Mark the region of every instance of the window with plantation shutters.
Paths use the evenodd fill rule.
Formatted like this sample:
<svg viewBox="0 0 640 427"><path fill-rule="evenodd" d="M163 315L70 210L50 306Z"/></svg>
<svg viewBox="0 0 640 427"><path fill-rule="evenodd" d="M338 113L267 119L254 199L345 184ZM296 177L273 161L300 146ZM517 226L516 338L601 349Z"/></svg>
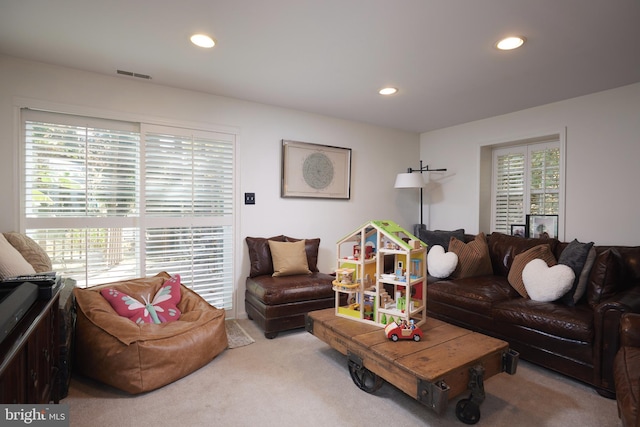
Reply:
<svg viewBox="0 0 640 427"><path fill-rule="evenodd" d="M518 147L517 149L497 150L494 154L494 175L495 179L494 190L494 224L492 230L503 232L510 231L510 224L522 224L525 213L525 184L526 148Z"/></svg>
<svg viewBox="0 0 640 427"><path fill-rule="evenodd" d="M521 145L493 148L492 197L492 230L508 234L511 232L511 225L520 224L525 224L526 215L561 215L561 209L561 145L557 135L538 139L544 140Z"/></svg>
<svg viewBox="0 0 640 427"><path fill-rule="evenodd" d="M182 279L209 302L219 308L226 307L231 302L233 291L232 281L233 265L233 190L234 136L209 132L199 132L182 129L143 125L144 151L143 209L146 226L145 253L148 272L168 271L180 274Z"/></svg>
<svg viewBox="0 0 640 427"><path fill-rule="evenodd" d="M161 271L180 274L183 282L218 308L232 309L233 284L234 164L235 136L231 134L192 130L23 110L23 220L26 233L40 244L52 259L54 270L77 280L79 286L85 287L127 278L153 275Z"/></svg>

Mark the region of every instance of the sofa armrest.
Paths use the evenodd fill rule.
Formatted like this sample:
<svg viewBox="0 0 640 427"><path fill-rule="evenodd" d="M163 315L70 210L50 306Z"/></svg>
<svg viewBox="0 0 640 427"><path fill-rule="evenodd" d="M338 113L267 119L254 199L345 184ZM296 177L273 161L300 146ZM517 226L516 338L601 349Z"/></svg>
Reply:
<svg viewBox="0 0 640 427"><path fill-rule="evenodd" d="M626 313L622 315L620 326L620 345L625 346L640 347L640 314L636 313Z"/></svg>
<svg viewBox="0 0 640 427"><path fill-rule="evenodd" d="M606 389L613 389L614 384L613 375L613 362L616 354L620 346L620 324L623 314L628 313L640 313L640 287L637 286L628 290L619 293L597 305L594 309L594 379L596 384L599 383Z"/></svg>

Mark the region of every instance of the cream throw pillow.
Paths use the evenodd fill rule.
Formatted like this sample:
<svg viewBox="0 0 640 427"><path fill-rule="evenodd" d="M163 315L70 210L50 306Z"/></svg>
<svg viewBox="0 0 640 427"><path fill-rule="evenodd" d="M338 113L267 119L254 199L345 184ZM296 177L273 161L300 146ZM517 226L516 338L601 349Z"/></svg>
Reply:
<svg viewBox="0 0 640 427"><path fill-rule="evenodd" d="M4 280L5 279L20 275L35 274L36 272L32 266L26 260L7 240L1 232L0 235L0 279Z"/></svg>
<svg viewBox="0 0 640 427"><path fill-rule="evenodd" d="M311 271L309 270L305 248L305 240L301 240L296 242L280 242L269 240L268 243L270 248L274 270L273 277L301 274L311 274Z"/></svg>
<svg viewBox="0 0 640 427"><path fill-rule="evenodd" d="M568 265L559 264L549 267L545 261L541 259L534 259L527 264L522 272L522 278L527 292L530 298L535 301L546 302L550 302L555 301L564 295L572 286L575 279L575 273Z"/></svg>
<svg viewBox="0 0 640 427"><path fill-rule="evenodd" d="M547 266L551 267L557 264L555 257L551 251L550 246L546 244L542 244L533 247L515 256L508 274L508 282L523 298L530 298L528 294L523 280L523 276L522 272L529 262L535 259L541 259L546 262Z"/></svg>
<svg viewBox="0 0 640 427"><path fill-rule="evenodd" d="M25 259L28 263L32 265L36 273L47 272L52 271L52 263L50 258L46 252L32 239L25 234L14 232L8 232L4 233L4 236L7 240Z"/></svg>
<svg viewBox="0 0 640 427"><path fill-rule="evenodd" d="M443 246L439 245L435 245L428 251L427 259L428 273L435 278L446 278L450 276L456 268L458 261L458 256L452 252L446 252Z"/></svg>

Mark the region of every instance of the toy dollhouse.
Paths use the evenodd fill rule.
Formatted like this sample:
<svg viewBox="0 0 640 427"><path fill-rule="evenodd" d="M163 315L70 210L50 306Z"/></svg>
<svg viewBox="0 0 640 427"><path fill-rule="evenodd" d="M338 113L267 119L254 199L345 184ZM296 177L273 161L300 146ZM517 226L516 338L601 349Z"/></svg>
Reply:
<svg viewBox="0 0 640 427"><path fill-rule="evenodd" d="M337 243L337 261L336 278L332 285L336 295L336 315L384 327L392 322L414 323L418 327L426 321L426 244L392 221L385 220L367 222L341 239ZM347 294L346 305L341 305L341 294Z"/></svg>

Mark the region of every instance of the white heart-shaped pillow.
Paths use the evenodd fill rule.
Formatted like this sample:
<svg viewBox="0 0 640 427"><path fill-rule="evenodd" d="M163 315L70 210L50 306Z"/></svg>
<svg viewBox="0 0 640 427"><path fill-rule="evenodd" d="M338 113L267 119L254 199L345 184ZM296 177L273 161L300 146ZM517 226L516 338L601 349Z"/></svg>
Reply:
<svg viewBox="0 0 640 427"><path fill-rule="evenodd" d="M560 264L549 267L545 261L541 259L534 259L525 266L522 272L522 279L526 290L530 298L535 301L548 302L557 300L570 290L575 280L575 274L572 268L566 265Z"/></svg>
<svg viewBox="0 0 640 427"><path fill-rule="evenodd" d="M443 246L437 245L432 246L427 255L427 261L428 271L431 276L438 278L445 278L449 277L456 267L458 262L458 258L457 254L450 252L445 253Z"/></svg>

